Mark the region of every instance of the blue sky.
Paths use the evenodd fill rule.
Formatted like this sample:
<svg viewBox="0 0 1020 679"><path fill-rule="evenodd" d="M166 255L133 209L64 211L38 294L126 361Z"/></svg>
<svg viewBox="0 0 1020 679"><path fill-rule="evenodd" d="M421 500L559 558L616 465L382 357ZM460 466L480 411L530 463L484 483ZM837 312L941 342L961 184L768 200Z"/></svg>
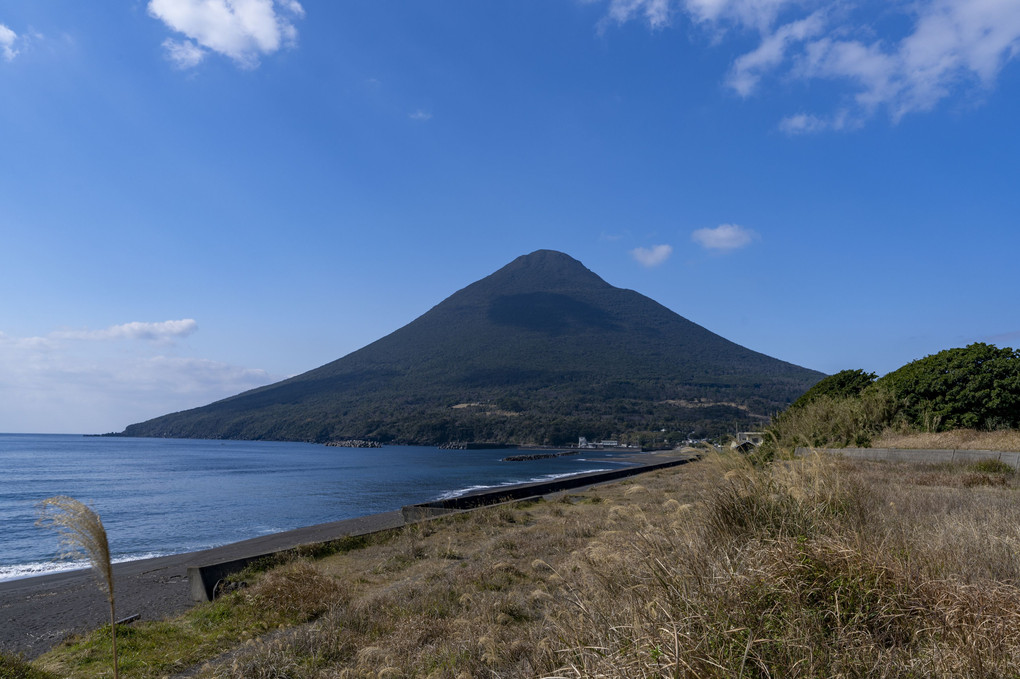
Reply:
<svg viewBox="0 0 1020 679"><path fill-rule="evenodd" d="M977 341L1020 345L1016 263L1020 245L1020 4L1013 0L814 1L810 0L127 0L116 2L0 0L0 431L95 433L198 405L319 366L405 325L452 293L530 251L551 247L574 256L613 285L637 290L715 332L755 350L828 373L857 367L882 374L924 355Z"/></svg>

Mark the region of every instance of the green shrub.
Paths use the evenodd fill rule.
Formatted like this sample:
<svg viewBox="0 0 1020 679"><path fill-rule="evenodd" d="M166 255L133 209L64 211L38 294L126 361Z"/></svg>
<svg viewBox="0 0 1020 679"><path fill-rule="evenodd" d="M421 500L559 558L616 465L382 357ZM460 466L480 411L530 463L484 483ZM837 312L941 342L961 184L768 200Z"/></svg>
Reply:
<svg viewBox="0 0 1020 679"><path fill-rule="evenodd" d="M989 474L1012 475L1016 473L1016 469L1010 465L1000 460L992 459L985 459L968 465L968 469L973 472L980 473Z"/></svg>
<svg viewBox="0 0 1020 679"><path fill-rule="evenodd" d="M868 387L872 385L876 378L876 373L868 373L860 369L842 371L824 378L809 389L789 406L793 409L806 406L820 397L826 397L838 399L857 397Z"/></svg>
<svg viewBox="0 0 1020 679"><path fill-rule="evenodd" d="M20 657L0 653L0 678L5 679L55 679L55 675L35 669Z"/></svg>
<svg viewBox="0 0 1020 679"><path fill-rule="evenodd" d="M774 417L758 458L769 460L779 453L790 454L796 446L819 447L869 447L874 437L889 427L934 432L966 428L990 430L1020 428L1020 351L976 342L964 348L949 349L910 363L876 380L874 374L858 370L845 370L825 378L798 398L788 409Z"/></svg>
<svg viewBox="0 0 1020 679"><path fill-rule="evenodd" d="M888 390L873 385L863 390L859 396L839 397L823 394L817 396L797 408L792 407L776 417L768 429L766 439L761 452L763 456L773 456L778 453L791 454L796 447L870 447L872 438L892 422L896 412L894 397Z"/></svg>
<svg viewBox="0 0 1020 679"><path fill-rule="evenodd" d="M890 390L897 399L898 412L910 426L933 432L964 428L994 429L1020 427L1020 351L976 342L964 348L949 349L910 363L879 379L876 383Z"/></svg>

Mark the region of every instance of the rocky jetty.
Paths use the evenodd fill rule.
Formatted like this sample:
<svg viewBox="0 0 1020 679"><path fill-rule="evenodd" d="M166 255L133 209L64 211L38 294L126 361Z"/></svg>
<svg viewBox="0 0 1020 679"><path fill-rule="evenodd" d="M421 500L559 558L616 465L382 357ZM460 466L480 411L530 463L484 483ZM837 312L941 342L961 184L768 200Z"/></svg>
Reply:
<svg viewBox="0 0 1020 679"><path fill-rule="evenodd" d="M501 461L529 461L575 455L579 454L583 451L577 450L570 450L572 451L567 451L551 453L529 454L509 456L501 459Z"/></svg>
<svg viewBox="0 0 1020 679"><path fill-rule="evenodd" d="M356 439L349 439L345 440L330 441L324 444L330 447L359 448L381 448L384 446L380 443L375 441Z"/></svg>

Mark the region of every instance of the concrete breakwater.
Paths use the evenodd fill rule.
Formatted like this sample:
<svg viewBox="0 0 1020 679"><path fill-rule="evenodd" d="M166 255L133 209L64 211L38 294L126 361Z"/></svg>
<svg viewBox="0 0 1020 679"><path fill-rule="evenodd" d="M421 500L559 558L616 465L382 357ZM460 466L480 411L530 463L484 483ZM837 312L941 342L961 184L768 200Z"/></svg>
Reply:
<svg viewBox="0 0 1020 679"><path fill-rule="evenodd" d="M525 454L509 456L501 459L503 461L509 461L513 462L520 461L530 461L576 455L580 454L582 450L571 450L573 451L568 451L552 453L547 453Z"/></svg>
<svg viewBox="0 0 1020 679"><path fill-rule="evenodd" d="M440 500L403 507L401 511L404 518L408 523L462 511L509 502L535 498L569 490L587 487L661 469L682 465L697 460L700 456L691 454L674 457L660 462L643 464L614 470L581 474L550 481L511 486L483 491Z"/></svg>

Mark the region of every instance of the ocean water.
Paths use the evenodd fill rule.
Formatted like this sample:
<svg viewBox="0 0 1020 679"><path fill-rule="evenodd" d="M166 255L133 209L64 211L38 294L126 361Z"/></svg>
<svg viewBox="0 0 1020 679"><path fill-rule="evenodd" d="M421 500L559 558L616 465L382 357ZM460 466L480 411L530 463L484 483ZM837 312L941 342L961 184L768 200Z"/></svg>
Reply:
<svg viewBox="0 0 1020 679"><path fill-rule="evenodd" d="M412 446L389 446L379 449L337 448L305 443L83 437L67 435L0 434L0 581L82 566L54 560L60 551L56 532L35 526L38 502L53 495L68 495L88 504L101 515L115 562L200 550L274 532L393 510L406 505L494 487L549 479L626 465L618 453L593 451L580 455L524 462L502 462L513 450L462 451Z"/></svg>

